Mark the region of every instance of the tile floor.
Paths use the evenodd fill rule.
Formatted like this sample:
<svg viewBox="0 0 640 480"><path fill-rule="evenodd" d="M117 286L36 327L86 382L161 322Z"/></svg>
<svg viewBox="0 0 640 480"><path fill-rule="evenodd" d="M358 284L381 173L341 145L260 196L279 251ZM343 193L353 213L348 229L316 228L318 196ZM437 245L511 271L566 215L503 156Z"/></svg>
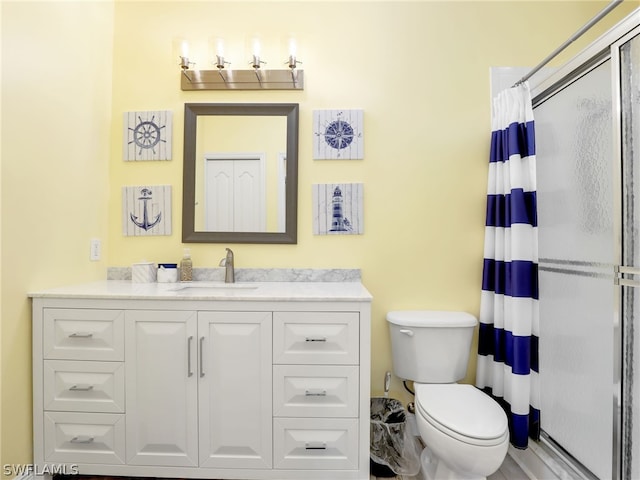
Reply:
<svg viewBox="0 0 640 480"><path fill-rule="evenodd" d="M502 465L498 471L488 477L487 480L529 480L529 478L526 474L508 454ZM416 477L399 476L394 478L380 479L383 480L422 480L420 476ZM370 476L370 480L377 480L377 477Z"/></svg>
<svg viewBox="0 0 640 480"><path fill-rule="evenodd" d="M487 478L487 480L528 480L529 478L519 466L515 462L508 454L501 467L498 471ZM124 480L128 477L91 476L86 476L82 475L78 476L62 475L57 475L53 477L56 480ZM401 476L393 478L381 479L382 480L423 480L419 477L414 477ZM144 478L143 477L135 480L164 480L166 479ZM369 480L377 480L376 477L371 476ZM181 480L179 479L172 479L175 480Z"/></svg>

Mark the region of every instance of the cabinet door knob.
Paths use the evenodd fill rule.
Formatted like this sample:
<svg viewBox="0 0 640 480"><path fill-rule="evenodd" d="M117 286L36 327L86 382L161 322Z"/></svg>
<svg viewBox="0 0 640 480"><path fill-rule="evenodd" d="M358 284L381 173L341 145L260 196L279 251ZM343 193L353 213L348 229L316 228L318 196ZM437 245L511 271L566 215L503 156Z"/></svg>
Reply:
<svg viewBox="0 0 640 480"><path fill-rule="evenodd" d="M305 340L305 342L326 342L328 338L324 337L306 337Z"/></svg>

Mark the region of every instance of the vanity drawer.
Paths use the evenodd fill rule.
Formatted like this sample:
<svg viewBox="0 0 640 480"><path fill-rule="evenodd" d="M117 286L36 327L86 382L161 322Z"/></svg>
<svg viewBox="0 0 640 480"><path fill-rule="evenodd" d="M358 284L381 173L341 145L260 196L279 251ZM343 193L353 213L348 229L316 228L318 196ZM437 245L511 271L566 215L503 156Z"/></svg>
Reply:
<svg viewBox="0 0 640 480"><path fill-rule="evenodd" d="M45 359L88 360L124 360L124 312L119 310L77 309L66 309L48 308L44 310L43 327L43 355Z"/></svg>
<svg viewBox="0 0 640 480"><path fill-rule="evenodd" d="M287 418L274 418L274 468L289 469L358 469L358 419Z"/></svg>
<svg viewBox="0 0 640 480"><path fill-rule="evenodd" d="M359 363L359 314L355 312L274 312L274 348L274 364L348 364L355 365Z"/></svg>
<svg viewBox="0 0 640 480"><path fill-rule="evenodd" d="M60 412L44 412L44 460L48 462L123 464L125 459L125 420L123 414L107 414Z"/></svg>
<svg viewBox="0 0 640 480"><path fill-rule="evenodd" d="M56 360L45 360L43 376L44 386L44 410L91 412L120 413L124 411L124 364L120 362L87 362Z"/></svg>
<svg viewBox="0 0 640 480"><path fill-rule="evenodd" d="M274 389L274 416L297 417L358 417L359 370L358 366L304 365L275 365L273 373Z"/></svg>

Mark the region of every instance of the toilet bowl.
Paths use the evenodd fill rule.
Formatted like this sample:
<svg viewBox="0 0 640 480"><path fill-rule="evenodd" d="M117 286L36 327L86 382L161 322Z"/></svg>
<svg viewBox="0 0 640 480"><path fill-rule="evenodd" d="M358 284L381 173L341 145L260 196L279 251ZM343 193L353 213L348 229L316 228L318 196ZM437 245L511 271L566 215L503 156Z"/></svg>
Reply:
<svg viewBox="0 0 640 480"><path fill-rule="evenodd" d="M508 422L506 414L500 405L489 396L472 385L455 383L465 378L473 333L477 325L477 319L468 313L462 312L416 310L412 311L394 311L387 314L391 337L394 373L400 378L413 381L415 389L416 421L419 433L426 447L422 455L422 475L428 480L480 480L497 471L506 456L509 441Z"/></svg>
<svg viewBox="0 0 640 480"><path fill-rule="evenodd" d="M416 419L420 435L426 445L422 458L423 477L427 480L480 480L495 472L500 466L506 455L509 439L507 416L501 407L487 395L473 386L460 384L416 384Z"/></svg>

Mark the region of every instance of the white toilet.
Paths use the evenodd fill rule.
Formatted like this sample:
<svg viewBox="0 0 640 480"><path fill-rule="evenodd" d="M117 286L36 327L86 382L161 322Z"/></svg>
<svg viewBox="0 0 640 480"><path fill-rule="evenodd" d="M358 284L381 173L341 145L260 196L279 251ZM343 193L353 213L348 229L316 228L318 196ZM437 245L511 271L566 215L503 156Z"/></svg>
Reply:
<svg viewBox="0 0 640 480"><path fill-rule="evenodd" d="M401 379L414 381L415 393L416 419L420 435L426 446L422 454L422 470L425 480L480 480L497 471L506 456L509 441L508 422L506 414L497 402L474 386L454 383L465 377L473 333L477 323L476 318L468 313L443 311L393 311L386 314L390 328L394 373Z"/></svg>

